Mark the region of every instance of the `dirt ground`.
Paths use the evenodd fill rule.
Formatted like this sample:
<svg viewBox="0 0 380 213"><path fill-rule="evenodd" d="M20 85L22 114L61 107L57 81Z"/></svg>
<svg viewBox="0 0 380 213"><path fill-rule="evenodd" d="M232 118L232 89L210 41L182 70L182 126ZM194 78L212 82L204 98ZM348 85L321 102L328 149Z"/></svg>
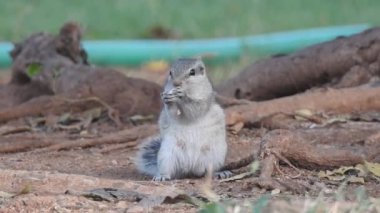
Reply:
<svg viewBox="0 0 380 213"><path fill-rule="evenodd" d="M148 210L155 212L196 212L200 207L185 202L186 199L179 199L178 195L185 194L191 196L205 198L207 194L204 189L205 179L188 179L171 181L159 183L151 182L149 177L138 175L133 162L137 146L126 142L112 144L106 144L84 148L73 148L68 150L52 151L37 149L0 154L0 190L4 195L0 194L0 212L143 212ZM252 178L246 178L229 182L221 182L215 179L212 183L211 190L223 200L239 203L249 200L253 202L265 194L273 194L272 200L283 201L287 199L289 211L293 208L291 203L300 202L303 206L306 199L315 199L323 190L326 201L335 196L335 192L342 183L341 181L332 181L318 177L318 171L313 171L302 169L302 175L294 180L298 183L309 186L310 190L300 194L289 191L278 192L262 189L253 183ZM56 137L62 140L85 139L105 136L124 129L133 128L133 126L116 127L114 123L105 116L101 116L97 121L93 122L85 133L65 130L49 129L47 125L38 126L27 131L11 133L1 137L8 138L22 139L35 137L48 139ZM266 132L265 128L251 128L242 128L237 134L228 133L229 152L227 162L234 162L258 151L260 147L260 141ZM83 195L83 193L100 188L111 188L144 194L149 196L149 200L133 197L117 197L113 200L97 199ZM364 184L356 183L349 184L345 189L348 195L348 199L355 199L353 193L358 187L364 186L369 197L380 197L380 191L379 182L375 179L368 179ZM286 165L280 165L282 173L276 172L274 178L280 180L289 180L291 176L296 175L298 172ZM6 124L15 127L24 126L31 123L25 119L20 119ZM250 170L246 167L235 171L236 175ZM178 201L163 201L165 197L177 198ZM8 76L4 74L2 82L7 82ZM144 123L156 123L152 120Z"/></svg>
<svg viewBox="0 0 380 213"><path fill-rule="evenodd" d="M68 22L62 26L58 34L36 33L17 43L11 52L12 66L9 72L0 72L0 204L0 212L196 212L201 209L208 212L380 212L380 79L380 58L379 27L354 36L319 44L287 56L277 56L256 62L239 74L216 87L217 91L216 100L225 109L227 134L229 149L225 169L232 170L235 176L225 180L214 180L208 175L202 178L177 180L162 182L152 182L150 177L139 175L133 163L138 145L146 138L158 134L157 119L161 107L160 94L168 67L167 63L153 62L137 70L110 69L91 65L81 44L82 31L78 23ZM211 67L207 72L213 72Z"/></svg>

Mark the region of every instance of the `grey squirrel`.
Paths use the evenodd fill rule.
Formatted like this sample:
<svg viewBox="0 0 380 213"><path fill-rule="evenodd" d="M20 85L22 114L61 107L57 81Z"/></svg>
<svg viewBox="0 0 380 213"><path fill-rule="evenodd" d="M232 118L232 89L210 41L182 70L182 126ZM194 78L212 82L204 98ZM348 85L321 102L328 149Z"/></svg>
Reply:
<svg viewBox="0 0 380 213"><path fill-rule="evenodd" d="M159 123L160 135L143 142L139 148L135 162L139 172L153 176L153 181L161 181L180 178L193 177L200 177L206 174L207 170L211 167L216 178L228 178L232 173L228 171L217 172L224 164L227 151L225 124L225 116L223 110L215 101L215 94L211 84L206 74L206 69L203 61L199 58L183 58L177 60L172 63L169 69L169 73L161 96L164 106L159 118Z"/></svg>

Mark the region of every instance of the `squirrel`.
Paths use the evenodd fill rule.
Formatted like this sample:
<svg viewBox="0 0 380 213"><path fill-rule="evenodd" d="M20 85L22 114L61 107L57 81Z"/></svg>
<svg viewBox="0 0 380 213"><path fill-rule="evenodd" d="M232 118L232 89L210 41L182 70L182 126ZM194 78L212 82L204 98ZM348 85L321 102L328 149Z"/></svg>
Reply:
<svg viewBox="0 0 380 213"><path fill-rule="evenodd" d="M221 179L230 177L233 174L229 171L219 171L224 164L227 150L225 123L225 117L223 109L215 102L215 93L209 80L206 74L206 68L201 58L180 58L173 62L169 68L169 73L161 97L164 105L158 120L160 134L143 142L140 146L135 161L138 170L142 173L153 176L153 181L162 181L181 178L194 177L202 177L208 172L213 172L215 178ZM211 167L213 171L208 171Z"/></svg>

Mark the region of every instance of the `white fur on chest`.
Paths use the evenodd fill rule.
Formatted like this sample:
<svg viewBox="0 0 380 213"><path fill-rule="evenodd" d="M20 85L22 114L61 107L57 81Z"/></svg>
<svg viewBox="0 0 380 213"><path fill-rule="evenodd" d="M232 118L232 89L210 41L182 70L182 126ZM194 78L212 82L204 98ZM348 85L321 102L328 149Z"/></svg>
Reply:
<svg viewBox="0 0 380 213"><path fill-rule="evenodd" d="M223 111L217 105L209 111L210 112L196 122L185 124L178 123L175 121L171 120L169 126L164 132L162 146L163 150L160 154L170 157L173 162L175 176L189 175L194 175L199 176L203 175L208 167L211 166L215 169L219 169L223 164L227 149L225 131L225 124Z"/></svg>

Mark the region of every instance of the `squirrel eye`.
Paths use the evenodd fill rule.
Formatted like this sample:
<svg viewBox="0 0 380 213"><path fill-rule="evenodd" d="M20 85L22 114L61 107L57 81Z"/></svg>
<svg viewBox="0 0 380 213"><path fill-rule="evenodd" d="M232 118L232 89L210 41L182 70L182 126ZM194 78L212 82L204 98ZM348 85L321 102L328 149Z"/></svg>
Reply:
<svg viewBox="0 0 380 213"><path fill-rule="evenodd" d="M189 74L190 76L194 76L195 74L195 69L191 69Z"/></svg>

